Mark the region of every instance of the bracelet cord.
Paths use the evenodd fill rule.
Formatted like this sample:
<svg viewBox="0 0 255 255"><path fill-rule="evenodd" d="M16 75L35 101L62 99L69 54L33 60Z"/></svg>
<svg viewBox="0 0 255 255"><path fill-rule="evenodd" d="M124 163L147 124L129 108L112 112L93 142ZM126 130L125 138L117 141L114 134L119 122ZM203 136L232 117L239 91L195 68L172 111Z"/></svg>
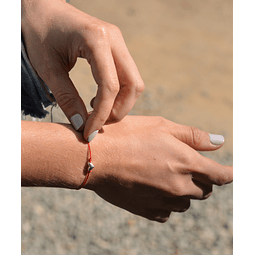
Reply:
<svg viewBox="0 0 255 255"><path fill-rule="evenodd" d="M94 165L92 163L92 155L91 150L90 143L88 143L89 156L88 163L88 171L85 177L83 182L82 183L79 188L76 189L79 190L83 188L87 182L89 177L90 173L94 167Z"/></svg>

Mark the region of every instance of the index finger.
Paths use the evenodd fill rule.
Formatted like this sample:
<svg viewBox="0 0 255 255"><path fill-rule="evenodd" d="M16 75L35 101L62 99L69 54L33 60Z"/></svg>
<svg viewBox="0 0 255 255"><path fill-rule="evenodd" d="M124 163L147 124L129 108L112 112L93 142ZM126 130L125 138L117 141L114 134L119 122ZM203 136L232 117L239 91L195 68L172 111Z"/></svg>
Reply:
<svg viewBox="0 0 255 255"><path fill-rule="evenodd" d="M112 110L115 99L119 91L119 83L117 74L113 58L109 47L99 47L99 50L95 50L92 54L91 58L89 61L94 79L98 85L98 90L94 101L92 114L88 118L86 122L83 135L86 140L95 130L100 130L105 123L109 116Z"/></svg>
<svg viewBox="0 0 255 255"><path fill-rule="evenodd" d="M195 172L192 173L193 178L196 180L206 184L214 184L219 186L231 183L233 180L233 166L228 166L222 165L211 159L205 157L201 155L200 164L199 169Z"/></svg>
<svg viewBox="0 0 255 255"><path fill-rule="evenodd" d="M130 111L133 107L137 99L143 91L145 86L137 67L131 55L130 54L122 36L120 31L119 33L118 42L114 44L114 47L112 47L112 53L114 60L119 81L120 86L120 90L115 100L112 111L107 123L111 123L119 121L125 117Z"/></svg>

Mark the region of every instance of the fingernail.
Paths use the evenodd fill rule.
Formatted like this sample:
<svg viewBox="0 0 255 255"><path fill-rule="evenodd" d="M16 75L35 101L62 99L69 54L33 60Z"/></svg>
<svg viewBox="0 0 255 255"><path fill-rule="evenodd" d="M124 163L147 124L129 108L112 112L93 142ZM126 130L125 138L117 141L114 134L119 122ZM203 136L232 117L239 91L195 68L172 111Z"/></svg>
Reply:
<svg viewBox="0 0 255 255"><path fill-rule="evenodd" d="M89 137L87 139L88 142L90 143L94 138L97 134L99 130L94 131L90 136L89 134Z"/></svg>
<svg viewBox="0 0 255 255"><path fill-rule="evenodd" d="M215 145L220 145L224 143L224 137L221 135L213 134L209 134L210 140L211 143Z"/></svg>
<svg viewBox="0 0 255 255"><path fill-rule="evenodd" d="M70 119L71 122L74 128L77 130L83 125L83 120L80 114L76 113L78 114L73 115Z"/></svg>

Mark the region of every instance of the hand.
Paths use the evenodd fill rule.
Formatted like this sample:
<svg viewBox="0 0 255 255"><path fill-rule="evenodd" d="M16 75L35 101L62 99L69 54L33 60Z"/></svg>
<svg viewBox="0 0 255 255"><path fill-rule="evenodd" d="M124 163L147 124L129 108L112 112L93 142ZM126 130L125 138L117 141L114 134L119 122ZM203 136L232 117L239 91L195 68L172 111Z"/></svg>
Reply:
<svg viewBox="0 0 255 255"><path fill-rule="evenodd" d="M211 195L213 184L220 185L226 184L232 182L233 176L233 168L229 166L223 166L214 161L199 154L196 150L205 151L217 150L224 144L221 136L218 143L223 142L219 145L215 145L211 143L209 134L193 127L180 125L159 117L131 116L127 116L121 122L114 125L103 127L103 132L99 133L91 144L93 160L95 167L91 173L86 188L93 190L100 196L112 204L149 219L164 222L168 219L172 211L182 212L188 209L190 205L190 199L206 199Z"/></svg>
<svg viewBox="0 0 255 255"><path fill-rule="evenodd" d="M85 188L90 189L112 204L149 219L164 222L169 218L171 212L183 212L189 208L191 199L204 199L210 196L213 184L220 185L232 182L233 176L233 168L229 166L224 166L199 154L196 150L217 150L223 145L214 145L209 141L216 139L207 133L195 128L177 124L159 117L131 116L126 116L121 122L104 127L90 145L92 150L92 161L95 167L91 173ZM58 187L75 189L79 188L85 177L88 155L87 145L84 141L82 134L76 131L69 125L49 123L22 121L22 165L22 186L39 186ZM217 137L217 143L223 142L222 137Z"/></svg>
<svg viewBox="0 0 255 255"><path fill-rule="evenodd" d="M144 89L144 85L137 68L126 46L120 30L115 26L97 19L80 11L67 3L63 0L38 0L34 1L22 0L22 32L30 62L38 74L48 86L54 95L59 105L69 120L77 130L84 130L83 135L86 140L93 132L100 129L105 124L121 121L132 108L136 100ZM91 102L94 110L91 115L88 116L86 108L68 74L75 64L78 57L86 58L91 67L92 73L95 80L98 85L98 90L96 96ZM82 118L74 118L78 113Z"/></svg>

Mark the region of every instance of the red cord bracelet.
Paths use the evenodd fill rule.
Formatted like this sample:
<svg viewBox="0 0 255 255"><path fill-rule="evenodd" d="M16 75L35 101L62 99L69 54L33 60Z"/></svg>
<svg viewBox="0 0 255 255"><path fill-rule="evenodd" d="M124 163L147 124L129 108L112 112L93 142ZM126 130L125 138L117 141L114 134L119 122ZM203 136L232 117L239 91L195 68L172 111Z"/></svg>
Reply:
<svg viewBox="0 0 255 255"><path fill-rule="evenodd" d="M89 177L90 173L94 167L93 162L92 164L92 160L91 151L90 144L88 143L89 156L88 163L88 168L87 172L88 171L86 175L84 180L80 186L77 190L78 190L84 187L87 182L87 181Z"/></svg>

